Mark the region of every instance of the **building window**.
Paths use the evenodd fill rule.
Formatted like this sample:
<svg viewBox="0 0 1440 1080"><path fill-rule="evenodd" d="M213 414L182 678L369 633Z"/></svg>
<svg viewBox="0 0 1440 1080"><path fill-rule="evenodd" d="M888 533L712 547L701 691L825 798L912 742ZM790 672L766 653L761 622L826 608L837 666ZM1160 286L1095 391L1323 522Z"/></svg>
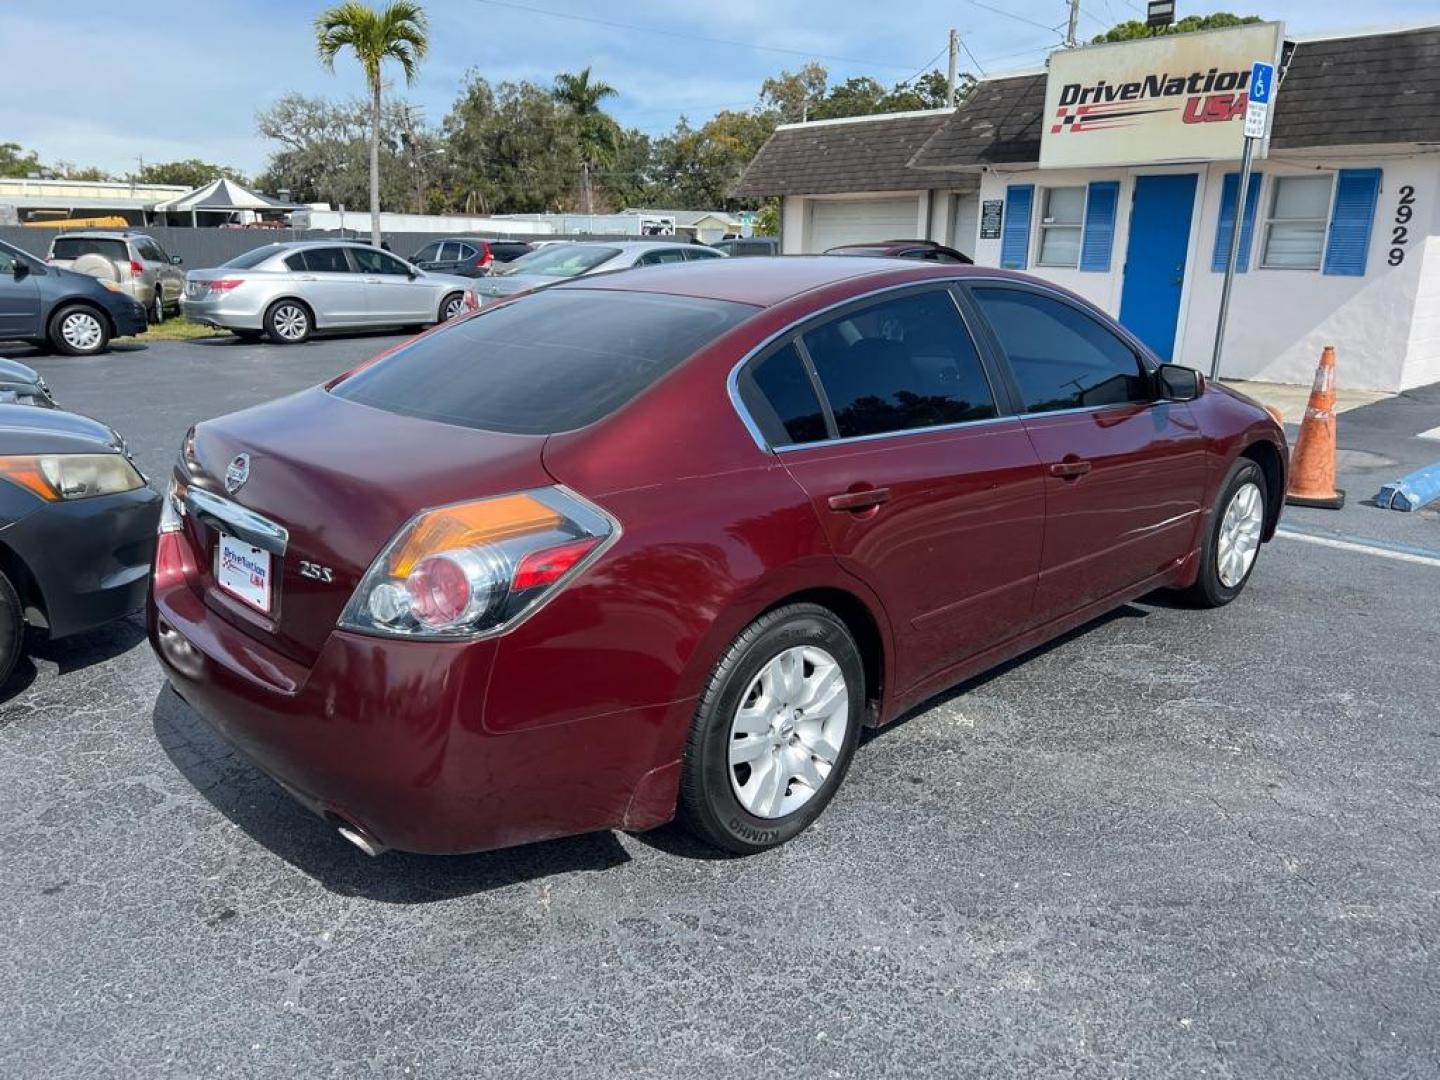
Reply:
<svg viewBox="0 0 1440 1080"><path fill-rule="evenodd" d="M1081 187L1047 188L1044 193L1044 203L1040 223L1037 266L1078 267L1082 241L1085 204L1085 188Z"/></svg>
<svg viewBox="0 0 1440 1080"><path fill-rule="evenodd" d="M1317 269L1321 267L1331 200L1332 178L1329 174L1279 177L1273 181L1266 223L1266 234L1261 265L1266 268Z"/></svg>

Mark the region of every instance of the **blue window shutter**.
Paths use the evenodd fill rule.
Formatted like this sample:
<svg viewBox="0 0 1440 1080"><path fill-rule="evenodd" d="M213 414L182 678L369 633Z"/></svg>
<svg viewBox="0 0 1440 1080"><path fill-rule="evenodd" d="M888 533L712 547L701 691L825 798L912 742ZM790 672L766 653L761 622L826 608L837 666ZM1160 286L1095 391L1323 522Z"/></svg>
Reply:
<svg viewBox="0 0 1440 1080"><path fill-rule="evenodd" d="M1347 169L1339 172L1322 273L1329 275L1364 276L1370 238L1382 175L1381 169Z"/></svg>
<svg viewBox="0 0 1440 1080"><path fill-rule="evenodd" d="M1011 269L1025 269L1027 265L1034 190L1034 185L1008 185L1002 230L1001 267Z"/></svg>
<svg viewBox="0 0 1440 1080"><path fill-rule="evenodd" d="M1079 270L1106 272L1110 270L1117 209L1119 181L1099 181L1088 184L1084 230Z"/></svg>
<svg viewBox="0 0 1440 1080"><path fill-rule="evenodd" d="M1223 273L1234 226L1235 210L1238 197L1239 173L1229 173L1224 176L1223 181L1220 214L1212 260L1212 271ZM1242 273L1247 271L1262 183L1262 173L1252 172L1247 193L1245 213L1241 228L1240 245L1237 253L1236 272Z"/></svg>

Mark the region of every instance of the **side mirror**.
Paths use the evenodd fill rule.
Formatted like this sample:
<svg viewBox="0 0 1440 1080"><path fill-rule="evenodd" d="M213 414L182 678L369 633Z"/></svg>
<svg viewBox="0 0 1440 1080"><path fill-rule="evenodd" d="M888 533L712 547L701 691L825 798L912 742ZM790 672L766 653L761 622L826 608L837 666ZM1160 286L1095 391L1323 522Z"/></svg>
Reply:
<svg viewBox="0 0 1440 1080"><path fill-rule="evenodd" d="M1205 386L1205 376L1197 370L1168 363L1161 366L1157 374L1157 380L1160 397L1164 400L1183 402L1194 400L1203 393Z"/></svg>
<svg viewBox="0 0 1440 1080"><path fill-rule="evenodd" d="M13 278L18 281L23 279L29 275L31 271L30 266L24 261L20 259L15 259L12 268Z"/></svg>
<svg viewBox="0 0 1440 1080"><path fill-rule="evenodd" d="M183 265L183 258L179 256L171 256L169 260L171 264L176 266Z"/></svg>

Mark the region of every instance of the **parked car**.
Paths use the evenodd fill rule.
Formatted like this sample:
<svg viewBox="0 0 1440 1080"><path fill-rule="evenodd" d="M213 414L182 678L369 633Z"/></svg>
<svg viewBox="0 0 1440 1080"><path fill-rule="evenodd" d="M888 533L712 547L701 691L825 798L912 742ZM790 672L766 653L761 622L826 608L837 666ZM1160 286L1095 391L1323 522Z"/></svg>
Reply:
<svg viewBox="0 0 1440 1080"><path fill-rule="evenodd" d="M957 264L973 264L973 259L956 249L928 240L891 240L881 242L840 245L826 250L826 254L854 256L874 256L906 258L930 262Z"/></svg>
<svg viewBox="0 0 1440 1080"><path fill-rule="evenodd" d="M459 320L327 385L197 426L171 478L148 617L150 637L177 692L263 768L365 850L468 851L605 828L645 829L677 815L708 842L741 853L788 841L815 819L845 777L863 725L884 725L932 695L1151 590L1173 586L1201 605L1222 606L1240 595L1280 514L1287 459L1283 431L1262 407L1189 369L1159 363L1138 339L1083 299L1021 274L882 259L808 258L672 267L576 280Z"/></svg>
<svg viewBox="0 0 1440 1080"><path fill-rule="evenodd" d="M0 685L8 679L24 650L27 625L58 639L93 628L133 612L143 606L155 545L155 530L161 507L161 494L147 486L118 433L97 421L59 410L0 403L0 655Z"/></svg>
<svg viewBox="0 0 1440 1080"><path fill-rule="evenodd" d="M579 242L548 245L528 255L518 258L493 275L478 282L475 289L484 303L521 292L550 286L572 278L630 268L721 258L724 254L708 247L672 241L641 240L620 242Z"/></svg>
<svg viewBox="0 0 1440 1080"><path fill-rule="evenodd" d="M469 238L446 238L430 242L412 255L410 261L425 270L468 277L479 277L491 273L497 264L506 264L535 250L531 244L523 241Z"/></svg>
<svg viewBox="0 0 1440 1080"><path fill-rule="evenodd" d="M105 351L112 337L140 334L147 329L146 313L142 305L124 292L119 284L51 265L0 240L0 340L24 341L73 355L93 355Z"/></svg>
<svg viewBox="0 0 1440 1080"><path fill-rule="evenodd" d="M351 242L316 241L273 244L243 253L215 269L190 271L181 310L192 320L232 331L242 338L258 339L262 334L280 345L302 343L316 331L392 326L421 327L448 319L478 304L471 279L428 272L371 245Z"/></svg>
<svg viewBox="0 0 1440 1080"><path fill-rule="evenodd" d="M0 404L18 404L49 408L57 407L47 382L33 368L14 360L0 359Z"/></svg>
<svg viewBox="0 0 1440 1080"><path fill-rule="evenodd" d="M729 256L775 256L780 254L779 238L767 236L755 236L746 238L725 238L710 245L713 249L723 252Z"/></svg>
<svg viewBox="0 0 1440 1080"><path fill-rule="evenodd" d="M126 230L85 230L59 235L52 240L47 260L49 264L93 276L103 281L113 282L145 308L152 323L162 323L167 315L178 311L185 281L184 272L177 268L184 262L180 257L168 255L155 239L145 234Z"/></svg>

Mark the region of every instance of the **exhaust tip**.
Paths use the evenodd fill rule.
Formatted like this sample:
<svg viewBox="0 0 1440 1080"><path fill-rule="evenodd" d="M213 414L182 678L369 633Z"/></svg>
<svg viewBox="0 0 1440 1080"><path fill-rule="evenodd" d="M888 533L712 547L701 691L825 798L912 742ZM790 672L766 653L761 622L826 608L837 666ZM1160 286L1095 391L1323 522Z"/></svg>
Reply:
<svg viewBox="0 0 1440 1080"><path fill-rule="evenodd" d="M385 846L351 824L343 822L336 827L339 835L370 857L377 857L387 850Z"/></svg>

